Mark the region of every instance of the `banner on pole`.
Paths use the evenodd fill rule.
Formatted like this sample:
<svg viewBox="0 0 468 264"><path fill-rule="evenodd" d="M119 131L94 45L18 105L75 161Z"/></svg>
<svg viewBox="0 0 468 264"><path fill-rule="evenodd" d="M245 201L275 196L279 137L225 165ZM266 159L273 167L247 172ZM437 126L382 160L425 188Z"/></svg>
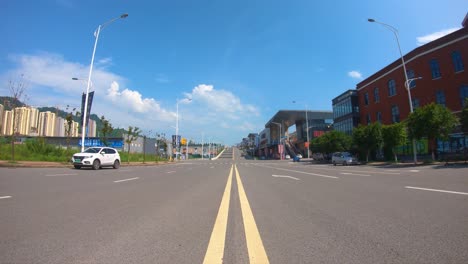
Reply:
<svg viewBox="0 0 468 264"><path fill-rule="evenodd" d="M87 120L86 119L86 124L90 124L89 123L91 108L94 94L94 90L93 92L90 92L88 96L88 101L86 114ZM84 109L86 99L86 95L84 92L82 95L81 114L81 119L80 123L81 127L83 127Z"/></svg>

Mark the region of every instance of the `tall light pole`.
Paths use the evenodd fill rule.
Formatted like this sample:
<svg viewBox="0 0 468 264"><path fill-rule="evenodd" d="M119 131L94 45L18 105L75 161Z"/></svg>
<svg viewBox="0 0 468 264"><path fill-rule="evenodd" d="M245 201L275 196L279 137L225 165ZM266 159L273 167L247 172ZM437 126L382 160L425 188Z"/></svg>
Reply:
<svg viewBox="0 0 468 264"><path fill-rule="evenodd" d="M305 111L306 127L306 132L307 148L307 158L311 157L310 156L310 150L308 145L310 144L309 137L309 132L308 115L308 107L306 103L305 105ZM296 103L296 101L292 101L292 103Z"/></svg>
<svg viewBox="0 0 468 264"><path fill-rule="evenodd" d="M202 160L204 160L204 134L202 131L202 147L201 151L202 155Z"/></svg>
<svg viewBox="0 0 468 264"><path fill-rule="evenodd" d="M179 133L179 102L180 102L177 98L176 103L176 140L176 161L178 157L179 143L180 143L178 139ZM187 100L187 102L189 102L193 100L189 98L187 98L182 100Z"/></svg>
<svg viewBox="0 0 468 264"><path fill-rule="evenodd" d="M82 146L81 151L83 152L84 151L85 139L86 123L87 113L87 108L89 92L93 67L95 54L98 41L100 32L104 27L119 19L128 17L128 14L123 14L120 16L112 19L98 26L98 27L94 34L95 36L95 42L92 55L89 73L88 78L86 94L85 99L84 111L83 116L82 137Z"/></svg>
<svg viewBox="0 0 468 264"><path fill-rule="evenodd" d="M278 126L279 129L278 140L279 138L278 143L278 150L281 143L281 137L282 125L281 123L273 122L272 123ZM283 159L284 145L283 148L281 152L280 153L280 158L281 160Z"/></svg>
<svg viewBox="0 0 468 264"><path fill-rule="evenodd" d="M399 40L398 31L396 28L388 24L377 21L374 19L369 18L367 22L375 23L379 24L390 30L394 34L398 47L402 63L405 79L405 86L407 90L410 109L410 113L413 113L413 108L411 94L409 87L409 82L406 67ZM417 154L416 143L415 139L412 140L413 148L413 155L414 163L417 164Z"/></svg>

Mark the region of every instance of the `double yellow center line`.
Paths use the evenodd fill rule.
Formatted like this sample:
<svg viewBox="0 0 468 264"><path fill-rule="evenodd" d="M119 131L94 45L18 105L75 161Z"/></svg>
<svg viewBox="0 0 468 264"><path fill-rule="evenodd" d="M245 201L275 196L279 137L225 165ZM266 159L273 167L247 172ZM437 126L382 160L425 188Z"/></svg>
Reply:
<svg viewBox="0 0 468 264"><path fill-rule="evenodd" d="M223 263L224 252L228 217L232 183L232 179L233 171L235 170L242 215L244 226L248 252L250 263L260 263L264 264L269 263L269 261L265 250L251 209L236 165L232 165L221 203L215 223L210 239L203 263L209 264L216 263Z"/></svg>

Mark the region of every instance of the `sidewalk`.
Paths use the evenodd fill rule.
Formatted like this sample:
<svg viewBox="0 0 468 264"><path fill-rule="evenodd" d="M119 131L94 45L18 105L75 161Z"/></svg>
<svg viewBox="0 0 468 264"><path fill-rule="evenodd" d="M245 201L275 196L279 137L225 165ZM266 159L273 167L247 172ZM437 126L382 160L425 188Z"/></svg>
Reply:
<svg viewBox="0 0 468 264"><path fill-rule="evenodd" d="M13 163L9 161L4 160L0 160L0 167L8 167L13 168L17 167L28 168L73 168L73 165L71 163L61 162L35 161L16 161ZM158 162L158 163L151 161L143 163L144 162L132 162L128 163L123 161L121 164L122 167L129 166L153 166L169 164L175 162Z"/></svg>

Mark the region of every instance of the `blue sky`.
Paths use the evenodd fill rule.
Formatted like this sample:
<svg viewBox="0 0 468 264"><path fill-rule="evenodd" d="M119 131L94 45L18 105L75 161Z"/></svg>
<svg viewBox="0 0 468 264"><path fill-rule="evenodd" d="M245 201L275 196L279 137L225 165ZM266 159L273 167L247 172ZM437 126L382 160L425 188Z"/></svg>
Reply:
<svg viewBox="0 0 468 264"><path fill-rule="evenodd" d="M116 21L101 32L98 44L92 80L95 92L95 99L92 112L109 118L115 127L139 126L146 134L161 132L171 135L175 133L176 101L179 100L180 134L200 142L202 133L212 140L229 144L237 143L250 132L260 132L268 120L280 109L298 109L331 110L331 100L345 90L355 88L356 84L398 58L398 50L392 33L379 25L367 23L369 17L390 24L399 29L402 51L406 53L439 35L461 27L461 23L468 10L466 1L405 0L387 1L311 1L307 0L279 1L239 0L235 1L213 0L182 1L68 0L5 0L0 2L0 13L4 20L0 27L2 42L0 48L0 95L8 95L7 82L23 73L27 80L28 104L35 106L79 106L85 83L71 80L72 76L87 79L94 41L93 33L99 25L123 13L129 13L128 18Z"/></svg>

